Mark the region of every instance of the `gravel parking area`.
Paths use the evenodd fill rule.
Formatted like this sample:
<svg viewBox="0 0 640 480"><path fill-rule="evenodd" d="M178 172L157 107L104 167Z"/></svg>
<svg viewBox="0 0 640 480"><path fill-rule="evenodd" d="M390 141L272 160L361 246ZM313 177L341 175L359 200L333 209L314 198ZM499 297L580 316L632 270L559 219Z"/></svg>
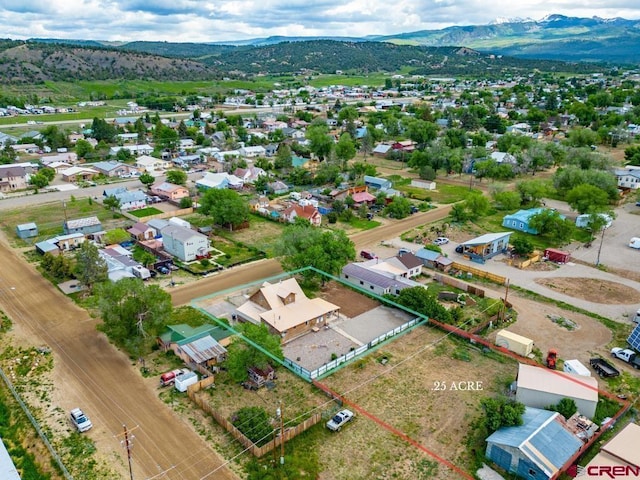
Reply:
<svg viewBox="0 0 640 480"><path fill-rule="evenodd" d="M283 352L285 356L299 365L308 370L313 370L331 361L331 357L332 353L339 355L349 352L352 347L355 348L360 345L342 334L340 332L330 328L323 328L316 332L309 333L290 342L283 346Z"/></svg>
<svg viewBox="0 0 640 480"><path fill-rule="evenodd" d="M361 344L365 344L385 333L413 319L413 317L407 313L400 310L391 308L385 306L381 306L365 313L336 325L336 327L343 331L352 337L359 340Z"/></svg>

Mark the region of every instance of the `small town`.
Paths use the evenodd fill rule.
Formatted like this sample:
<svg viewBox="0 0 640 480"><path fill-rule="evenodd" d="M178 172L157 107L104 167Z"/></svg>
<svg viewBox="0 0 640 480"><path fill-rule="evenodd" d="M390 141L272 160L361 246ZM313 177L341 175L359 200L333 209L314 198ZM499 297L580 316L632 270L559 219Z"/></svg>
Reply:
<svg viewBox="0 0 640 480"><path fill-rule="evenodd" d="M583 71L505 68L470 74L431 75L400 69L376 77L303 68L287 76L231 73L195 89L196 81L148 84L148 94L127 94L125 80L110 80L109 93L70 98L0 92L0 467L1 480L136 479L499 479L640 478L638 403L640 385L640 68L629 63L612 66L595 62ZM503 55L483 55L484 60L498 63Z"/></svg>

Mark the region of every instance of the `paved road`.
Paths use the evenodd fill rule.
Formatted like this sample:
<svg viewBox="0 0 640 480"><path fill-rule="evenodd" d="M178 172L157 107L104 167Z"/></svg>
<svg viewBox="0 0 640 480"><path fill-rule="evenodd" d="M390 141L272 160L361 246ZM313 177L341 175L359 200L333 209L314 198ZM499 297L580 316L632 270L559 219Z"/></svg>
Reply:
<svg viewBox="0 0 640 480"><path fill-rule="evenodd" d="M46 280L2 239L0 245L0 308L12 318L18 329L35 344L46 344L52 348L55 361L56 384L64 396L58 406L67 411L76 406L81 406L92 418L95 427L88 435L95 440L100 452L105 452L113 462L114 468L124 473L126 463L125 452L120 443L124 424L134 429L135 441L133 451L134 476L138 479L147 479L167 470L162 480L198 480L222 465L223 461L193 429L162 402L140 375L126 356L111 346L105 336L96 330L97 321L67 298ZM232 479L238 478L223 466L210 479Z"/></svg>

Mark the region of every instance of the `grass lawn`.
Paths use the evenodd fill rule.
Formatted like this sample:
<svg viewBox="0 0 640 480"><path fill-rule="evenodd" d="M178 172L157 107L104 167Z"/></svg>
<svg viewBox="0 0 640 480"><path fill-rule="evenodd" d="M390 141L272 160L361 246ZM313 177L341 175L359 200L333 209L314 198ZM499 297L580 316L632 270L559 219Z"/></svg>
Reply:
<svg viewBox="0 0 640 480"><path fill-rule="evenodd" d="M381 222L372 220L363 219L355 217L349 223L350 227L361 230L368 230L376 227L382 224Z"/></svg>
<svg viewBox="0 0 640 480"><path fill-rule="evenodd" d="M95 216L101 221L105 230L124 226L127 220L118 213L113 213L90 199L74 199L64 202L53 202L26 208L4 211L0 219L0 225L9 239L15 239L15 246L27 246L63 233L63 222L67 219L74 219ZM19 224L28 223L35 222L38 228L39 235L26 241L18 239L15 234L15 227Z"/></svg>
<svg viewBox="0 0 640 480"><path fill-rule="evenodd" d="M214 260L219 264L226 267L232 265L246 262L252 259L256 259L260 254L254 250L245 246L234 243L227 239L220 237L214 237L212 240L212 246L225 253L223 256L216 257Z"/></svg>
<svg viewBox="0 0 640 480"><path fill-rule="evenodd" d="M143 218L148 216L155 215L163 213L162 211L154 207L147 207L142 209L132 210L127 213L129 213L134 216L139 218Z"/></svg>

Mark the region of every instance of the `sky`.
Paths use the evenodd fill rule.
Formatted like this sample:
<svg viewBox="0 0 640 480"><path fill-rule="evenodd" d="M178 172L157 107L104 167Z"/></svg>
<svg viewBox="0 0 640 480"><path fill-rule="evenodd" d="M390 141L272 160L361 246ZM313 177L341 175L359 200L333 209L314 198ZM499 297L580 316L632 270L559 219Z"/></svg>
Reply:
<svg viewBox="0 0 640 480"><path fill-rule="evenodd" d="M276 36L350 36L385 35L454 26L487 24L499 18L529 18L538 20L549 14L562 14L566 16L640 19L640 1L633 0L369 0L0 0L0 38L22 39L35 38L50 38L118 41L219 42Z"/></svg>

